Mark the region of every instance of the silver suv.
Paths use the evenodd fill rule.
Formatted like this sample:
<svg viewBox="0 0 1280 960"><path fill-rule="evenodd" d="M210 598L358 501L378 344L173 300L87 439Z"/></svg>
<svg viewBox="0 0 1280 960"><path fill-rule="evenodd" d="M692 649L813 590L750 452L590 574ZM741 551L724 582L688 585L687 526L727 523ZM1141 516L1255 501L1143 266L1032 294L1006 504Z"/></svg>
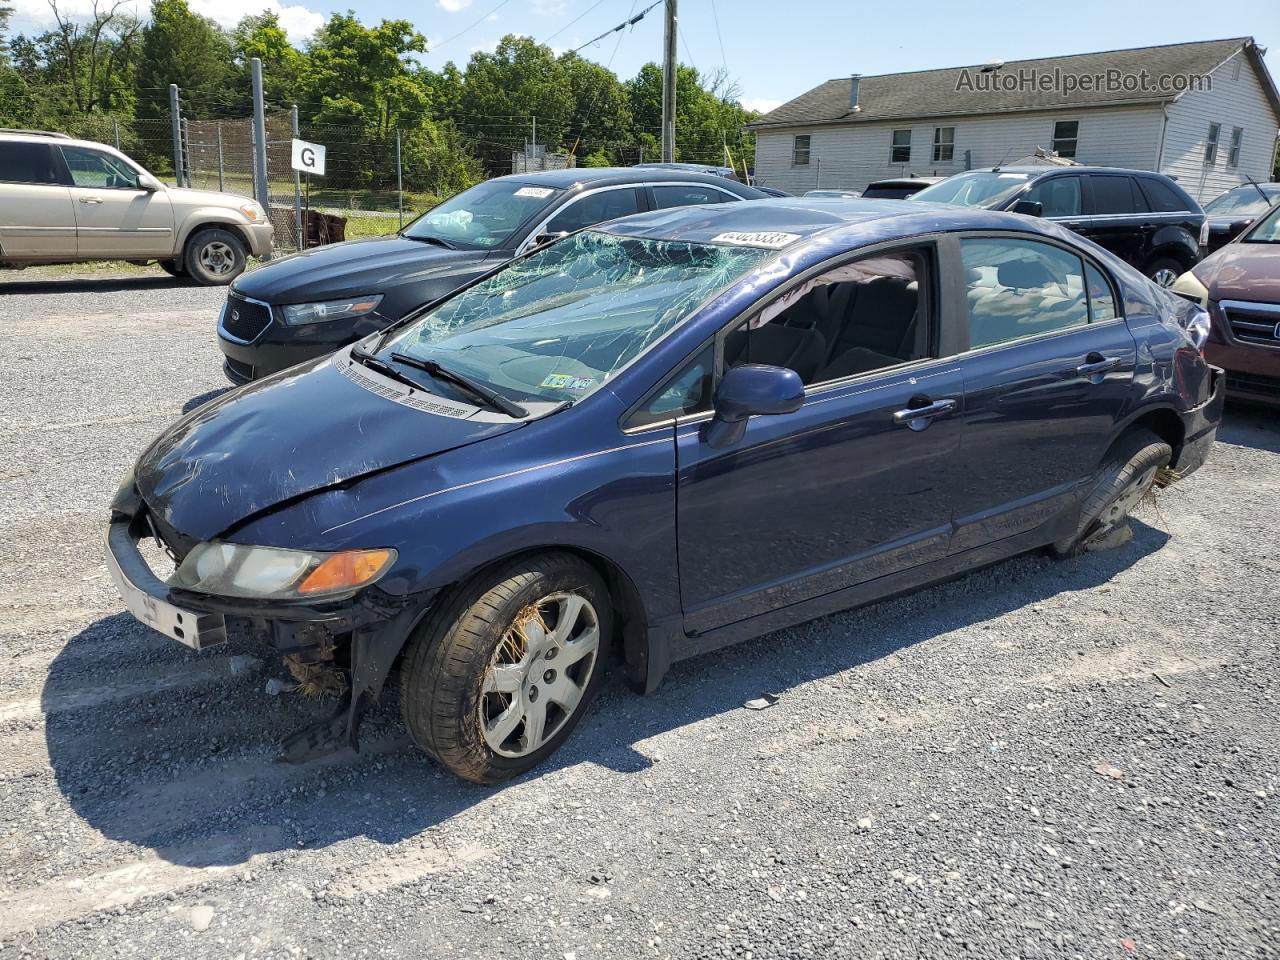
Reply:
<svg viewBox="0 0 1280 960"><path fill-rule="evenodd" d="M52 133L0 130L0 266L18 266L114 259L146 262L154 259L167 271L207 285L228 284L244 270L247 257L270 255L273 229L260 204L232 194L167 187L123 153L105 145Z"/></svg>

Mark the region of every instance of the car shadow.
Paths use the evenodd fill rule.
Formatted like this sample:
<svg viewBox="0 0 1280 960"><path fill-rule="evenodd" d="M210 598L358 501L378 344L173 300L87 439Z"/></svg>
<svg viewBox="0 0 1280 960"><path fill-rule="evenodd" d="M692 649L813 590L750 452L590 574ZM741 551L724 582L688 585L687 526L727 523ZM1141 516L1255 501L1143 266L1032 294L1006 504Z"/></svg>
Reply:
<svg viewBox="0 0 1280 960"><path fill-rule="evenodd" d="M1280 452L1280 410L1229 400L1216 436L1218 441L1250 447L1269 452Z"/></svg>
<svg viewBox="0 0 1280 960"><path fill-rule="evenodd" d="M181 409L182 413L185 414L226 393L234 387L230 385L210 390L189 399L184 403Z"/></svg>
<svg viewBox="0 0 1280 960"><path fill-rule="evenodd" d="M502 792L587 762L624 775L647 769L653 762L639 745L653 737L736 709L767 691L784 697L794 687L875 662L893 653L1065 592L1094 589L1163 547L1168 534L1134 520L1134 538L1123 546L1061 562L1037 552L995 564L976 585L971 575L677 663L655 695L643 699L630 693L615 673L567 743L543 765L504 787L483 788L454 778L413 748L400 722L394 678L362 730L360 755L347 751L300 766L276 763L273 756L280 739L330 708L293 695L267 696L263 679L286 675L270 662L242 669L264 651L245 636L197 655L149 630L124 613L101 619L70 639L51 666L41 699L48 759L60 791L83 820L107 837L151 850L171 863L195 867L241 864L258 854L321 848L358 836L389 844L416 834Z"/></svg>
<svg viewBox="0 0 1280 960"><path fill-rule="evenodd" d="M63 279L17 280L0 280L0 294L66 294L156 290L193 286L194 282L185 277L176 277L160 273L156 275L142 275L134 277L70 277Z"/></svg>

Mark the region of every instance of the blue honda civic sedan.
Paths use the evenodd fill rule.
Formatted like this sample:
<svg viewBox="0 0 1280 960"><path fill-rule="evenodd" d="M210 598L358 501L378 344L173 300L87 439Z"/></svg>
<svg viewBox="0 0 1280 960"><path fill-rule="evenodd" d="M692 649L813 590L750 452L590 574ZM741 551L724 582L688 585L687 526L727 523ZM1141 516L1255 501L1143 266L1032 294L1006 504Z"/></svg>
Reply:
<svg viewBox="0 0 1280 960"><path fill-rule="evenodd" d="M516 260L356 344L217 397L174 424L148 447L115 496L107 537L110 568L129 609L145 623L198 650L225 640L229 624L247 625L279 652L302 684L341 694L336 712L285 742L286 759L356 744L360 719L398 663L404 719L415 742L454 773L489 784L531 769L568 738L613 661L641 692L653 692L672 662L1038 548L1066 555L1114 529L1152 487L1186 477L1205 461L1222 412L1223 375L1201 357L1208 317L1088 241L1039 218L923 204L798 198L662 210L585 230ZM173 562L141 548L154 538Z"/></svg>

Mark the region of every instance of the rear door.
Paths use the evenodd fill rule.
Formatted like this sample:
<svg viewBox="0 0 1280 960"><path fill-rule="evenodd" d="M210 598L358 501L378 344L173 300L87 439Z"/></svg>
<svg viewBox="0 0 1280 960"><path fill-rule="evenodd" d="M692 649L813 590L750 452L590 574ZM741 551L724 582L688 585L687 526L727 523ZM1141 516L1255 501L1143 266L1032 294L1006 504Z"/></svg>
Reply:
<svg viewBox="0 0 1280 960"><path fill-rule="evenodd" d="M1085 210L1088 215L1084 226L1077 231L1133 265L1138 265L1155 229L1148 203L1131 176L1122 174L1091 174L1086 178Z"/></svg>
<svg viewBox="0 0 1280 960"><path fill-rule="evenodd" d="M968 348L954 358L965 382L963 467L955 476L956 521L955 550L964 550L1035 529L1078 503L1082 483L1095 473L1116 426L1128 409L1136 358L1135 342L1123 319L1114 283L1096 263L1086 260L1072 248L1044 239L1013 235L973 234L960 238L958 256L968 322Z"/></svg>
<svg viewBox="0 0 1280 960"><path fill-rule="evenodd" d="M674 182L651 185L647 187L652 209L664 209L692 205L719 203L740 200L737 196L711 185L695 182L682 183Z"/></svg>
<svg viewBox="0 0 1280 960"><path fill-rule="evenodd" d="M66 172L59 154L51 143L25 140L0 140L0 259L24 260L74 258L77 252L76 223Z"/></svg>
<svg viewBox="0 0 1280 960"><path fill-rule="evenodd" d="M138 184L138 172L118 158L103 151L70 145L59 147L71 176L79 253L80 257L157 257L172 256L175 244L173 212L168 194L163 191L152 192L141 189Z"/></svg>

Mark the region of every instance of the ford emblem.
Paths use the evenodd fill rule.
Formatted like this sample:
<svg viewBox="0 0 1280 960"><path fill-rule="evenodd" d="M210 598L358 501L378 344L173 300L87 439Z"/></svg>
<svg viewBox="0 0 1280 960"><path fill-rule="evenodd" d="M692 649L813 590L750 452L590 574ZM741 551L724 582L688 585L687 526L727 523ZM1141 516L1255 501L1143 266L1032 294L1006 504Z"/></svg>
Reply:
<svg viewBox="0 0 1280 960"><path fill-rule="evenodd" d="M239 310L233 310L230 318L234 321L238 321L240 317L238 311Z"/></svg>

